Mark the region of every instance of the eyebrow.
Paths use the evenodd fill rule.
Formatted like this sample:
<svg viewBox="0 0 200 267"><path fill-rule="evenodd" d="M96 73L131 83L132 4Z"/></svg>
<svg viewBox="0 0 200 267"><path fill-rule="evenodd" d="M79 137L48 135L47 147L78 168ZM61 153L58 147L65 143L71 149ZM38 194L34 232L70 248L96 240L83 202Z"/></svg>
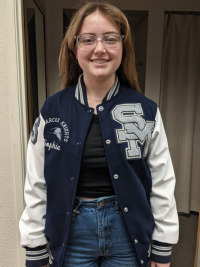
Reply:
<svg viewBox="0 0 200 267"><path fill-rule="evenodd" d="M110 34L120 34L120 33L113 31L108 31L110 32L106 32L101 35ZM94 33L83 33L79 35L85 34L94 35L96 36L96 34Z"/></svg>

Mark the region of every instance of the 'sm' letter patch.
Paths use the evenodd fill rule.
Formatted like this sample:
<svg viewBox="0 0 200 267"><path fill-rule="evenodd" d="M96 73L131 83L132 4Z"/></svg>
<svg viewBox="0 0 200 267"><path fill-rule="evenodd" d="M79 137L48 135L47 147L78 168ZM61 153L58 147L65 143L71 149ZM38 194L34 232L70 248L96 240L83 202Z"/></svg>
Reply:
<svg viewBox="0 0 200 267"><path fill-rule="evenodd" d="M117 105L112 111L112 115L113 119L122 125L122 129L116 129L116 134L118 143L127 142L128 146L126 149L126 155L127 159L145 157L148 151L148 147L154 127L154 121L146 121L142 118L143 112L142 107L140 103L136 103L134 104L127 104ZM143 147L143 155L141 151L141 146L137 146L139 142Z"/></svg>

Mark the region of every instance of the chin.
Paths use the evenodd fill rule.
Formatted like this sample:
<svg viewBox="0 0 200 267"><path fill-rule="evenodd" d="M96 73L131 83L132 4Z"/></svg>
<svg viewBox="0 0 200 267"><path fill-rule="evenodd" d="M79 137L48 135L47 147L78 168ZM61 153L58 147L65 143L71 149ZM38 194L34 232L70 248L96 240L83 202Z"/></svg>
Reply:
<svg viewBox="0 0 200 267"><path fill-rule="evenodd" d="M108 79L112 77L113 77L113 73L112 75L101 74L97 74L93 76L94 78L103 80Z"/></svg>
<svg viewBox="0 0 200 267"><path fill-rule="evenodd" d="M115 72L110 73L102 71L97 71L92 74L94 77L105 78L109 78L113 76L114 74L115 76Z"/></svg>

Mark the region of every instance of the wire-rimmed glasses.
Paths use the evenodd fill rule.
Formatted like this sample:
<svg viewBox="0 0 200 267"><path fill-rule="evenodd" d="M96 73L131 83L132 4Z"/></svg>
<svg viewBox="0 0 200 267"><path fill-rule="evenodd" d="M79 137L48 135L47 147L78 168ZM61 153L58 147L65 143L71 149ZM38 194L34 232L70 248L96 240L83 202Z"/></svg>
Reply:
<svg viewBox="0 0 200 267"><path fill-rule="evenodd" d="M79 48L83 50L91 50L95 48L97 44L98 41L101 41L105 49L119 49L120 46L123 38L125 36L117 33L108 33L101 35L103 36L97 37L96 35L84 33L85 34L78 35L73 38L76 40L76 41Z"/></svg>

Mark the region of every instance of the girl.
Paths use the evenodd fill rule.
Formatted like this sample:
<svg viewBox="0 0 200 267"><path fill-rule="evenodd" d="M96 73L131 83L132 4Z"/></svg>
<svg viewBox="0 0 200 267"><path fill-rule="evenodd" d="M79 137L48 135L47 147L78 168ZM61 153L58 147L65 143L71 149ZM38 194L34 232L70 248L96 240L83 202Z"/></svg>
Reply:
<svg viewBox="0 0 200 267"><path fill-rule="evenodd" d="M44 104L31 132L28 148L27 173L25 188L26 207L20 221L21 243L26 249L26 266L34 267L47 266L48 262L54 267L82 266L87 267L127 267L146 266L151 259L151 267L166 267L170 265L171 247L178 241L178 219L174 195L175 178L165 133L158 106L140 93L135 66L135 60L129 25L123 13L113 5L100 1L91 1L83 5L75 14L67 31L61 47L59 62L63 86L63 90L48 98Z"/></svg>

